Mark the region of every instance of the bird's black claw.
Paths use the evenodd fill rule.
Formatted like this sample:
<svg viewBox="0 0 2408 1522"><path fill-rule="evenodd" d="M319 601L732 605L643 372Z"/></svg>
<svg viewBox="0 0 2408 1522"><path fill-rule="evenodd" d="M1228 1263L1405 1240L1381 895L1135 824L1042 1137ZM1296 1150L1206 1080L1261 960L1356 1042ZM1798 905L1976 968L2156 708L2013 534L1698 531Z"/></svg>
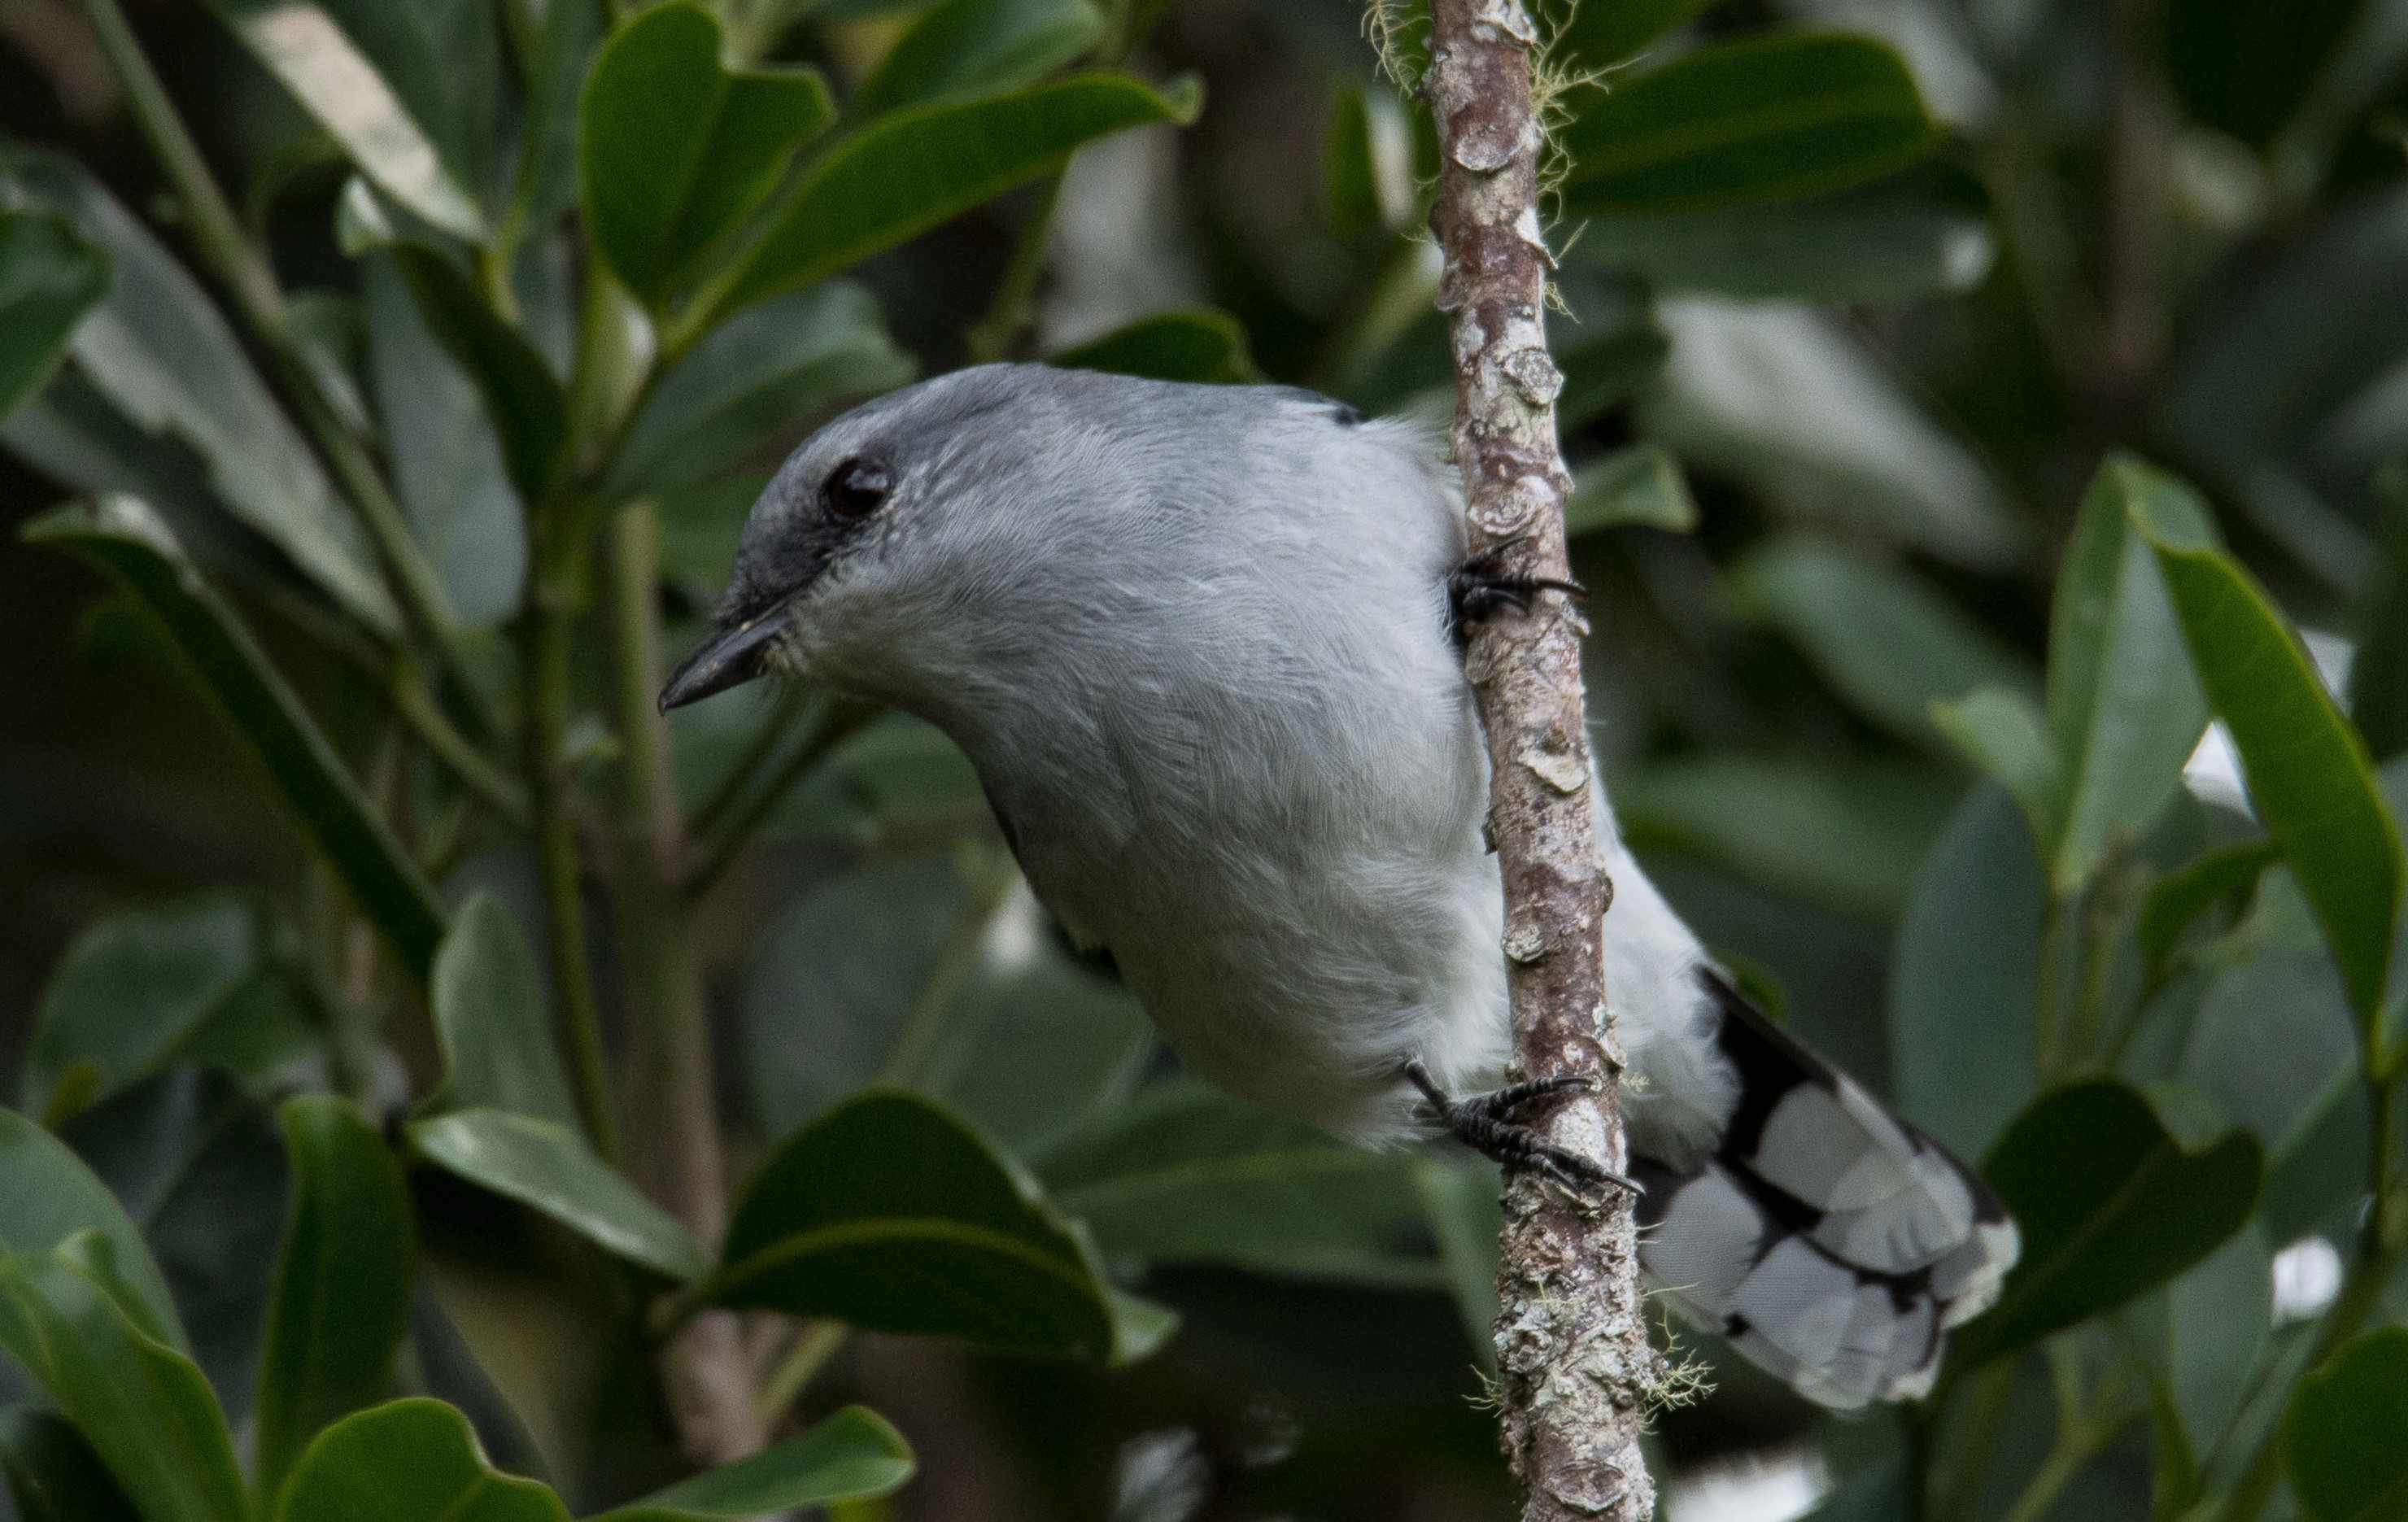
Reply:
<svg viewBox="0 0 2408 1522"><path fill-rule="evenodd" d="M1441 1090L1421 1062L1408 1061L1404 1072L1426 1098L1430 1119L1460 1142L1494 1160L1509 1171L1538 1173L1578 1194L1591 1195L1609 1185L1638 1194L1639 1185L1586 1157L1551 1143L1533 1127L1512 1119L1517 1110L1567 1090L1593 1087L1595 1081L1584 1074L1558 1073L1521 1083L1459 1102Z"/></svg>
<svg viewBox="0 0 2408 1522"><path fill-rule="evenodd" d="M1501 546L1470 557L1449 575L1447 584L1451 630L1458 640L1468 639L1470 627L1509 607L1518 612L1527 612L1538 596L1544 591L1555 590L1575 598L1584 597L1587 590L1576 581L1507 574L1499 570L1505 547Z"/></svg>

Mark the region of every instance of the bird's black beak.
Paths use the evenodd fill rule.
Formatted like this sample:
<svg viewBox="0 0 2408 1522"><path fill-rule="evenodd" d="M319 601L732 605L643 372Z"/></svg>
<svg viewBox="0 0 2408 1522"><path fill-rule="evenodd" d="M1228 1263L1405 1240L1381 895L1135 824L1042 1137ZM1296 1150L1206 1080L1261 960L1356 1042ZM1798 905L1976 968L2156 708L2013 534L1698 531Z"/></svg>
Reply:
<svg viewBox="0 0 2408 1522"><path fill-rule="evenodd" d="M658 697L659 710L664 712L757 679L767 671L767 657L786 619L786 610L779 608L710 634L672 673Z"/></svg>

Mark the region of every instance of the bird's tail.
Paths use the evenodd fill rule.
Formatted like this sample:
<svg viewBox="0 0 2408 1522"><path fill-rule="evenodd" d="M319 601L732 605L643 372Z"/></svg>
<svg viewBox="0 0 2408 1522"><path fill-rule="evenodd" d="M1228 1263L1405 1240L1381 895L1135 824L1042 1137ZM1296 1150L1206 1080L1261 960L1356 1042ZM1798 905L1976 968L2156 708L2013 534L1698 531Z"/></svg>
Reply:
<svg viewBox="0 0 2408 1522"><path fill-rule="evenodd" d="M1632 1172L1645 1191L1639 1207L1642 1263L1675 1306L1818 1402L1842 1409L1926 1392L1940 1367L1944 1331L1988 1307L2018 1254L2018 1231L1999 1199L1977 1174L1770 1022L1718 971L1698 971L1721 1013L1718 1046L1739 1078L1739 1098L1717 1151L1681 1171L1640 1156Z"/></svg>

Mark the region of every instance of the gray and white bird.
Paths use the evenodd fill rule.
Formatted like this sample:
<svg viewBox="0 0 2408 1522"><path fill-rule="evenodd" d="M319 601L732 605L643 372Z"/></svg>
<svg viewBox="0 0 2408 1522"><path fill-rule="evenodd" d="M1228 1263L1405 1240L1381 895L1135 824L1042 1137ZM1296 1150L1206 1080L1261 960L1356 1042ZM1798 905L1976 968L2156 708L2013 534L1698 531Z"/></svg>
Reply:
<svg viewBox="0 0 2408 1522"><path fill-rule="evenodd" d="M1466 548L1458 481L1423 434L1297 389L1189 385L1027 366L966 368L885 395L832 421L791 454L751 511L718 623L661 694L668 709L775 670L809 678L925 717L967 753L1034 892L1080 943L1103 947L1185 1065L1236 1093L1371 1147L1427 1135L1429 1113L1406 1070L1416 1062L1450 1092L1494 1084L1510 1049L1499 870L1484 843L1487 762L1455 629ZM1842 1407L1919 1394L1937 1371L1944 1330L1989 1304L2018 1251L2015 1226L1979 1177L1752 1008L1652 885L1601 809L1598 852L1616 890L1604 927L1609 1009L1628 1062L1625 1107L1647 1270L1677 1307L1818 1401ZM1507 1127L1505 1161L1550 1166L1534 1135Z"/></svg>

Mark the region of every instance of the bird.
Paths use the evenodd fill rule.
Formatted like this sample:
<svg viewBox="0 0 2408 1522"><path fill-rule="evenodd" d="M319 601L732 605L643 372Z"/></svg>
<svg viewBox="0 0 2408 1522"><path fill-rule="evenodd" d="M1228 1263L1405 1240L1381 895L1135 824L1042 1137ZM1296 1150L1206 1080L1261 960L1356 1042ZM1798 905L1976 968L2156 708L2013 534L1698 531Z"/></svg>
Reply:
<svg viewBox="0 0 2408 1522"><path fill-rule="evenodd" d="M1295 387L1185 383L1026 363L966 367L888 393L826 422L785 459L749 512L719 611L659 695L663 711L776 672L888 705L934 723L967 754L1029 887L1076 942L1107 954L1185 1068L1238 1095L1369 1148L1399 1147L1444 1127L1498 1158L1575 1187L1614 1185L1595 1160L1560 1154L1518 1118L1567 1082L1555 1074L1484 1099L1451 1099L1500 1079L1511 1055L1500 870L1484 837L1488 761L1465 664L1464 625L1511 602L1563 598L1570 584L1500 582L1469 556L1459 479L1425 431ZM1602 928L1607 1009L1625 1058L1623 1101L1644 1270L1670 1305L1817 1402L1841 1409L1920 1396L1933 1384L1947 1330L1992 1303L2019 1250L2016 1225L1981 1177L1770 1019L1707 953L1625 846L1599 785L1598 858L1613 892Z"/></svg>

